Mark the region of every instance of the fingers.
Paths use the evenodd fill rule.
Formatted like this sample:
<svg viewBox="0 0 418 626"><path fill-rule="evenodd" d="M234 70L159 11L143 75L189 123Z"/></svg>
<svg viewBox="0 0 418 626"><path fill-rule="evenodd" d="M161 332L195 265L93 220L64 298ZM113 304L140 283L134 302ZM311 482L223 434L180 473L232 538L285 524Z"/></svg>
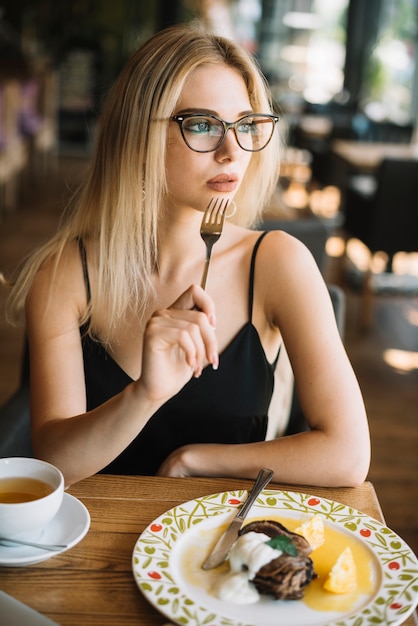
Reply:
<svg viewBox="0 0 418 626"><path fill-rule="evenodd" d="M219 359L217 349L217 342L213 327L205 313L195 310L187 310L171 308L155 312L148 325L147 333L149 337L154 337L159 346L159 350L176 350L182 352L186 362L192 370L195 377L199 377L206 362L211 363L213 368L217 369ZM176 359L180 358L180 354L176 354Z"/></svg>
<svg viewBox="0 0 418 626"><path fill-rule="evenodd" d="M208 362L211 363L214 369L218 369L219 360L217 348L217 341L214 331L216 327L216 315L214 302L210 296L198 285L191 285L171 306L168 310L177 319L184 319L184 311L188 311L191 315L187 314L187 319L198 325L205 347L205 355Z"/></svg>
<svg viewBox="0 0 418 626"><path fill-rule="evenodd" d="M214 303L211 297L198 285L192 285L171 305L170 309L175 309L188 310L197 309L202 312L205 313L211 325L214 327L216 326L216 316Z"/></svg>
<svg viewBox="0 0 418 626"><path fill-rule="evenodd" d="M142 361L142 369L138 385L152 401L165 401L176 393L189 381L191 376L199 377L205 365L211 364L214 369L218 369L218 347L214 324L215 318L215 310L213 300L199 287L191 287L169 308L156 311L149 320L145 328Z"/></svg>

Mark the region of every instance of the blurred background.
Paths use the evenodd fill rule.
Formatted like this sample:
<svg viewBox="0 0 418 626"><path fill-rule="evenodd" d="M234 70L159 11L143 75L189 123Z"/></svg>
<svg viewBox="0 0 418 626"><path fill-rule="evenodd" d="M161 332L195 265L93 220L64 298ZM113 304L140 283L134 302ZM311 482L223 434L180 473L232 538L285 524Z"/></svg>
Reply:
<svg viewBox="0 0 418 626"><path fill-rule="evenodd" d="M325 136L330 133L335 137L404 141L410 138L416 125L417 93L417 4L415 0L257 0L178 0L146 2L123 0L115 3L104 0L67 0L57 3L52 0L3 0L0 5L1 74L32 71L36 75L54 69L59 75L59 90L57 104L60 124L59 137L61 141L82 139L88 119L93 116L102 96L131 52L155 31L174 23L200 18L216 31L236 39L254 53L270 83L277 103L286 115L291 143L297 140L300 133L316 130ZM322 115L329 121L329 127L305 128L302 117L307 114Z"/></svg>
<svg viewBox="0 0 418 626"><path fill-rule="evenodd" d="M283 228L300 238L310 247L327 282L339 286L343 295L343 339L364 393L372 433L373 455L370 478L374 483L388 524L418 551L418 522L416 512L418 491L418 0L157 0L153 2L92 0L0 0L0 270L10 277L26 254L54 232L70 189L84 173L95 139L95 123L103 97L129 55L151 34L171 24L199 19L217 32L237 40L255 56L271 87L284 141L279 183L259 228ZM0 406L5 405L20 386L23 329L9 327L4 320L5 289L0 290Z"/></svg>

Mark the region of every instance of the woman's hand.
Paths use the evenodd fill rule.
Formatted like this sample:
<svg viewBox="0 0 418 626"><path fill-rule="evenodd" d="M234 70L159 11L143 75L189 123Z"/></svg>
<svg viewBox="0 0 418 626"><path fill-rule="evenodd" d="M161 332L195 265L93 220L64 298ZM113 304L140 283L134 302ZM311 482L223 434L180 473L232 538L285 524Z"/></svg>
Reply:
<svg viewBox="0 0 418 626"><path fill-rule="evenodd" d="M218 350L215 332L215 309L213 301L207 293L198 286L192 285L169 308L155 311L147 324L144 335L142 371L139 383L142 389L151 401L164 402L180 390L193 376L199 377L204 366L209 362L216 369L218 365Z"/></svg>
<svg viewBox="0 0 418 626"><path fill-rule="evenodd" d="M186 477L190 476L201 477L229 477L255 478L262 464L264 441L253 444L246 444L200 443L187 444L176 449L168 455L159 468L156 475L170 477ZM248 460L246 454L250 445L257 453ZM271 467L271 458L267 466Z"/></svg>
<svg viewBox="0 0 418 626"><path fill-rule="evenodd" d="M156 475L160 476L175 477L204 476L217 475L216 470L216 461L223 458L221 450L226 450L227 446L216 444L188 444L174 450L163 462L159 468Z"/></svg>
<svg viewBox="0 0 418 626"><path fill-rule="evenodd" d="M186 460L187 454L187 448L194 447L199 444L194 444L191 446L184 446L175 450L163 461L156 474L157 476L176 477L187 477L195 474L188 468Z"/></svg>

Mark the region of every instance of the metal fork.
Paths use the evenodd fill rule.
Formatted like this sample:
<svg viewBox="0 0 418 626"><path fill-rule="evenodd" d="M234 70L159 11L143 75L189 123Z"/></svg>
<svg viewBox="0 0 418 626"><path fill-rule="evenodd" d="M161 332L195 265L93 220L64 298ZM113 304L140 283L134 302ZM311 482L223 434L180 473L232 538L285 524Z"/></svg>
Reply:
<svg viewBox="0 0 418 626"><path fill-rule="evenodd" d="M226 210L229 204L229 199L216 199L212 198L209 203L206 209L201 222L200 234L206 245L206 259L201 281L201 287L205 290L212 249L213 246L220 237L222 232Z"/></svg>

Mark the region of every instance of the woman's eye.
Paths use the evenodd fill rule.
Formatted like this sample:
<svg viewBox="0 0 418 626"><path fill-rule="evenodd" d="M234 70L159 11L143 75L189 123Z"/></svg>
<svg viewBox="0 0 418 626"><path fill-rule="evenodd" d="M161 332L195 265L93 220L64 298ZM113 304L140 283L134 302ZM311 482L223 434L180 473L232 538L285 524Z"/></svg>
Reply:
<svg viewBox="0 0 418 626"><path fill-rule="evenodd" d="M205 120L201 120L197 121L190 121L187 125L187 131L197 134L207 133L211 131L211 124L209 121Z"/></svg>
<svg viewBox="0 0 418 626"><path fill-rule="evenodd" d="M257 131L257 127L255 122L252 122L248 121L240 124L239 128L239 132L245 134L253 133Z"/></svg>

